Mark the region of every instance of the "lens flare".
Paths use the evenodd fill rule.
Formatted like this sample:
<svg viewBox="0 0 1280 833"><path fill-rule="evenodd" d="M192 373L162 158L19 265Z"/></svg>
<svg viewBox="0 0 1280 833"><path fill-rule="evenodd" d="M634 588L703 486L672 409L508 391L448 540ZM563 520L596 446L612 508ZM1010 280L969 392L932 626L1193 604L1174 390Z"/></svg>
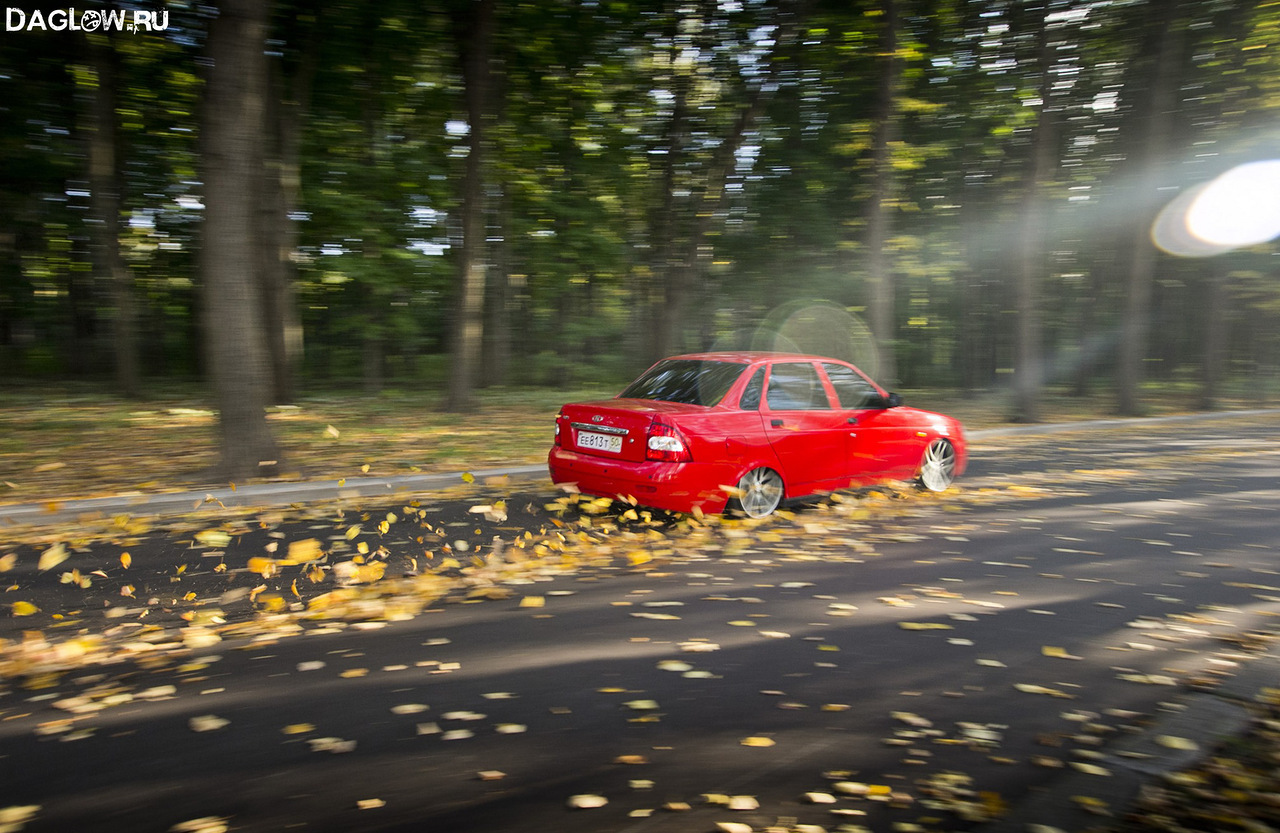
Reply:
<svg viewBox="0 0 1280 833"><path fill-rule="evenodd" d="M1153 240L1159 247L1172 254L1185 257L1205 257L1264 243L1280 236L1280 160L1267 160L1238 166L1210 182L1188 190L1174 200L1161 212L1152 230Z"/></svg>
<svg viewBox="0 0 1280 833"><path fill-rule="evenodd" d="M849 361L874 378L879 368L879 355L875 340L866 324L856 315L833 302L821 300L797 300L773 309L752 337L752 348L760 350L810 353Z"/></svg>

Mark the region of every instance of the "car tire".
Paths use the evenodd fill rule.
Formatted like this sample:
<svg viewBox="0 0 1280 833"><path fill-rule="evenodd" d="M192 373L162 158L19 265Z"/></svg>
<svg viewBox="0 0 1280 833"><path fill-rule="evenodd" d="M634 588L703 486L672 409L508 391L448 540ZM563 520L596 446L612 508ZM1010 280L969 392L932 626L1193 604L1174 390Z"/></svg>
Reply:
<svg viewBox="0 0 1280 833"><path fill-rule="evenodd" d="M938 438L930 442L926 448L921 461L918 477L918 482L921 488L929 491L942 492L950 487L955 478L956 454L954 446L946 439Z"/></svg>
<svg viewBox="0 0 1280 833"><path fill-rule="evenodd" d="M780 505L785 492L783 481L780 475L771 468L759 467L744 474L737 484L738 494L730 503L732 511L753 518L763 518L773 513Z"/></svg>

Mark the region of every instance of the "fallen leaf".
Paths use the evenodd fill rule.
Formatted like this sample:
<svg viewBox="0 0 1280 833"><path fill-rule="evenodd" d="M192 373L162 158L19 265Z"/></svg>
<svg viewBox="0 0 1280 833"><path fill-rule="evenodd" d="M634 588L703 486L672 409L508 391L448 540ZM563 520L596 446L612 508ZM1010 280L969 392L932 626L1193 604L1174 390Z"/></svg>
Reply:
<svg viewBox="0 0 1280 833"><path fill-rule="evenodd" d="M230 721L214 715L203 715L190 718L188 722L189 727L192 731L199 732L206 732L219 730L229 725Z"/></svg>
<svg viewBox="0 0 1280 833"><path fill-rule="evenodd" d="M765 748L774 746L776 743L775 739L759 736L750 736L741 740L741 745L749 747Z"/></svg>
<svg viewBox="0 0 1280 833"><path fill-rule="evenodd" d="M52 568L65 561L70 557L64 544L60 542L48 548L40 555L37 566L39 571L44 571Z"/></svg>
<svg viewBox="0 0 1280 833"><path fill-rule="evenodd" d="M1015 689L1027 693L1045 695L1067 699L1073 699L1074 695L1069 694L1061 690L1034 684L1029 684L1019 683L1014 685Z"/></svg>
<svg viewBox="0 0 1280 833"><path fill-rule="evenodd" d="M568 800L568 806L575 809L589 809L603 807L608 803L608 799L600 795L586 794L571 796Z"/></svg>
<svg viewBox="0 0 1280 833"><path fill-rule="evenodd" d="M1195 741L1185 738L1167 735L1163 735L1156 738L1156 743L1167 748L1178 750L1190 751L1199 749L1199 745Z"/></svg>

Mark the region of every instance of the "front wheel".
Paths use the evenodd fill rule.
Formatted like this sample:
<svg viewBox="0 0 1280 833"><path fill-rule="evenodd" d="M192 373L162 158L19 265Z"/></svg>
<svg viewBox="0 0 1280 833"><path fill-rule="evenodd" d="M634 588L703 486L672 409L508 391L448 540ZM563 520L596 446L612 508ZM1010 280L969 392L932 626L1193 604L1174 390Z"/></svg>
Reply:
<svg viewBox="0 0 1280 833"><path fill-rule="evenodd" d="M937 492L944 491L954 482L956 462L956 453L952 444L946 439L934 439L926 448L919 471L919 483L925 489Z"/></svg>
<svg viewBox="0 0 1280 833"><path fill-rule="evenodd" d="M784 491L782 478L775 470L762 467L750 471L743 476L737 486L736 508L746 515L753 518L763 518L773 513L781 503Z"/></svg>

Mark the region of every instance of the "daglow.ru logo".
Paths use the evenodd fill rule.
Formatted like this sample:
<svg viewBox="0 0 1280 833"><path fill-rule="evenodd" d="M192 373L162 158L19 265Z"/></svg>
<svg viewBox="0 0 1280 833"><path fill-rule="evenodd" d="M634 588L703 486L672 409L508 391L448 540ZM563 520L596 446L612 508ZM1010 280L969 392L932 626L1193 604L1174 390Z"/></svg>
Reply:
<svg viewBox="0 0 1280 833"><path fill-rule="evenodd" d="M78 11L72 8L60 9L44 12L39 10L29 11L7 6L5 18L6 31L65 31L106 32L113 31L142 32L165 31L168 27L168 9L160 11L115 9Z"/></svg>

